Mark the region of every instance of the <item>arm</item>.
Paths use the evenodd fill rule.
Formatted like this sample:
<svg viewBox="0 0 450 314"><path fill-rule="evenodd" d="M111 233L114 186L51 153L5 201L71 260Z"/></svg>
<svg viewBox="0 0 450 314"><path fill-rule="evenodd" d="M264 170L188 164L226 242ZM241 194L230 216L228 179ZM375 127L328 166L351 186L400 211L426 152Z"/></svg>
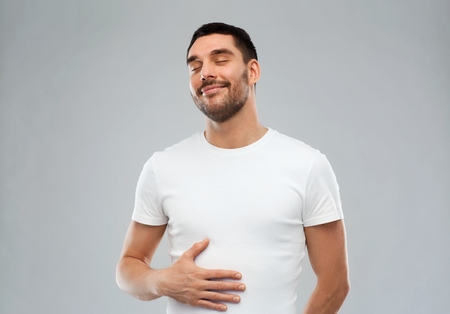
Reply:
<svg viewBox="0 0 450 314"><path fill-rule="evenodd" d="M194 306L198 306L220 311L226 310L226 305L220 302L227 302L238 303L240 299L239 295L219 292L224 290L233 291L241 291L246 288L242 283L236 282L209 280L218 278L240 279L242 275L236 271L226 270L208 270L197 267L194 262L196 256L200 254L210 244L207 239L195 244L189 249L171 266L165 269L157 270L150 268L151 261L165 231L167 225L157 226L149 226L132 221L126 236L123 251L116 270L116 280L119 287L126 292L142 300L152 300L164 296L172 297L179 302Z"/></svg>
<svg viewBox="0 0 450 314"><path fill-rule="evenodd" d="M350 289L348 274L345 228L343 220L338 220L333 222L305 228L305 232L309 258L313 269L318 279L316 287L307 303L304 314L308 314L312 313L317 314L322 314L337 313L342 305Z"/></svg>

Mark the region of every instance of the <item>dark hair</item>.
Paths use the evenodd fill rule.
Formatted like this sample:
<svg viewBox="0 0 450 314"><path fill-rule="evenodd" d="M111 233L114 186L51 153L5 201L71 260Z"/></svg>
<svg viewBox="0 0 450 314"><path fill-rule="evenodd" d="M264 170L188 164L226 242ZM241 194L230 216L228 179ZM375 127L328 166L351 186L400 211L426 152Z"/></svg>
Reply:
<svg viewBox="0 0 450 314"><path fill-rule="evenodd" d="M232 35L236 46L239 49L243 56L244 62L247 63L252 59L257 59L257 54L256 49L248 33L244 30L238 27L219 22L216 22L203 25L195 31L192 38L186 53L189 54L189 50L197 39L204 36L215 34Z"/></svg>

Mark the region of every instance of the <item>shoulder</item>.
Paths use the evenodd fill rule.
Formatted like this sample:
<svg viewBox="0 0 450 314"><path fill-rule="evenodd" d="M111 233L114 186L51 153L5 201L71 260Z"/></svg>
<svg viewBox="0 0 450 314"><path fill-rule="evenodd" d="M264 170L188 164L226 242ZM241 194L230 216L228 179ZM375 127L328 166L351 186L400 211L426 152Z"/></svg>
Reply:
<svg viewBox="0 0 450 314"><path fill-rule="evenodd" d="M320 154L321 154L319 150L314 148L302 141L281 133L277 131L273 130L273 135L271 143L272 149L276 149L297 158L301 157L307 159L314 159Z"/></svg>
<svg viewBox="0 0 450 314"><path fill-rule="evenodd" d="M172 164L175 162L185 160L189 155L197 154L201 148L201 142L200 137L202 133L199 132L177 143L162 150L154 152L153 154L146 163L146 165L151 164L153 165L156 164L160 165L162 163Z"/></svg>
<svg viewBox="0 0 450 314"><path fill-rule="evenodd" d="M170 146L159 152L160 153L169 155L171 154L183 152L187 150L191 150L192 149L200 144L200 137L202 133L201 132L197 132L189 137L175 144Z"/></svg>

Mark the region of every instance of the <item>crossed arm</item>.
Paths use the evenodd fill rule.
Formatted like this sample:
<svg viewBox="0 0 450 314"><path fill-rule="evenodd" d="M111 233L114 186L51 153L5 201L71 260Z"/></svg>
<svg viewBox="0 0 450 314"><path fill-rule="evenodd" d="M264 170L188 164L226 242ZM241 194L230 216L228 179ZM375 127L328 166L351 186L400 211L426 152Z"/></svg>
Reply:
<svg viewBox="0 0 450 314"><path fill-rule="evenodd" d="M189 249L171 266L165 269L158 270L152 269L149 265L165 231L167 225L159 226L148 226L132 221L126 236L123 251L116 270L116 277L117 283L122 290L142 300L151 300L164 296L171 297L182 303L203 307L218 311L224 311L228 308L225 303L238 303L240 299L239 295L229 291L245 291L245 285L238 281L242 277L239 272L231 270L214 270L204 269L196 266L194 260L210 243L207 239L195 244ZM345 228L342 219L331 223L305 228L305 232L309 256L312 267L318 279L317 284L304 310L304 314L322 314L337 313L343 302L349 290L349 286L346 247ZM210 279L233 279L236 281L223 281Z"/></svg>

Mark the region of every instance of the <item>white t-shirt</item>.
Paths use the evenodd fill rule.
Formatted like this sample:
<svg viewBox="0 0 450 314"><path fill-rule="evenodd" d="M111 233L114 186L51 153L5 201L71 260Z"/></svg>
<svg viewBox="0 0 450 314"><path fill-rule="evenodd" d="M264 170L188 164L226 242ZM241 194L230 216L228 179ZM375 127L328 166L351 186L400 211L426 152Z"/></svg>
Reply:
<svg viewBox="0 0 450 314"><path fill-rule="evenodd" d="M196 242L209 238L211 244L194 260L198 266L213 269L227 269L239 271L243 276L241 281L246 284L245 292L235 292L241 296L240 304L227 303L227 313L289 314L296 312L297 287L305 253L305 237L303 228L338 220L343 218L338 185L334 174L329 163L323 154L300 141L291 138L270 129L260 140L243 148L231 149L222 149L209 144L201 132L161 152L155 153L144 166L137 186L135 206L132 219L142 224L153 225L168 224L167 230L170 248L169 253L174 262ZM169 298L167 314L211 313L211 310L187 306Z"/></svg>

